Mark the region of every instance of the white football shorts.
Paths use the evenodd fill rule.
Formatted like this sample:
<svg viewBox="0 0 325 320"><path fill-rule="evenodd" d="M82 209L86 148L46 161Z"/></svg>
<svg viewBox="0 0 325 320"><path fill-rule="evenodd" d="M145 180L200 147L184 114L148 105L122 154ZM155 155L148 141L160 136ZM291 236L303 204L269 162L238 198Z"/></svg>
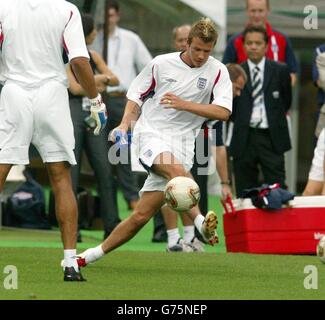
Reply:
<svg viewBox="0 0 325 320"><path fill-rule="evenodd" d="M170 137L170 140L151 132L149 133L142 133L133 137L132 143L134 143L135 152L141 163L146 169L150 169L158 156L164 152L169 152L174 155L179 162L183 164L185 171L188 172L191 170L193 164L194 148L193 142L187 141L187 142L177 137ZM143 192L156 191L164 191L166 185L168 181L166 178L156 174L149 170L149 174L145 182L143 187L140 191L140 196Z"/></svg>
<svg viewBox="0 0 325 320"><path fill-rule="evenodd" d="M0 105L0 163L11 164L29 164L29 159L28 152L30 143L33 143L39 152L42 158L44 163L49 163L67 161L73 166L76 162L73 150L75 144L73 126L70 113L68 95L66 87L62 84L56 81L52 81L44 84L37 88L25 88L13 82L6 83L1 92Z"/></svg>
<svg viewBox="0 0 325 320"><path fill-rule="evenodd" d="M324 181L324 162L325 142L325 128L323 128L318 139L317 145L314 151L314 156L312 162L311 168L309 174L309 178L310 180L319 181Z"/></svg>

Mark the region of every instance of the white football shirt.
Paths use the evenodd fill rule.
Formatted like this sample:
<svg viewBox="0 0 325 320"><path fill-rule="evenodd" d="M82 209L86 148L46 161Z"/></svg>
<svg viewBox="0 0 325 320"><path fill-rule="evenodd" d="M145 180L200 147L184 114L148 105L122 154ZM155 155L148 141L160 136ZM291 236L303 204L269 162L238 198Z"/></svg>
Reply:
<svg viewBox="0 0 325 320"><path fill-rule="evenodd" d="M132 83L126 97L138 104L141 108L141 114L134 128L134 135L147 132L157 133L161 136L171 136L178 140L182 137L190 140L194 145L194 140L198 132L206 118L194 114L190 112L164 108L160 103L161 98L168 92L175 94L184 100L204 104L214 104L225 108L232 111L232 86L226 66L211 56L203 66L197 68L193 68L186 64L181 58L179 52L167 54L158 56L151 61Z"/></svg>
<svg viewBox="0 0 325 320"><path fill-rule="evenodd" d="M67 78L62 56L64 48L70 60L76 57L89 57L84 38L80 14L76 6L64 0L0 0L0 45L2 57L2 66L0 72L5 81L13 81L21 84L25 86L36 87L45 81L50 80L55 80L65 84L67 87Z"/></svg>

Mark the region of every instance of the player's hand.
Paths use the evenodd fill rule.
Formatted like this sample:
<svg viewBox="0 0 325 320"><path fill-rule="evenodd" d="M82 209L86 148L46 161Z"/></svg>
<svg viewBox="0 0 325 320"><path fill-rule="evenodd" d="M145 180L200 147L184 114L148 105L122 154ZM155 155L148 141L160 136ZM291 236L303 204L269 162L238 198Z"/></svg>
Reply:
<svg viewBox="0 0 325 320"><path fill-rule="evenodd" d="M110 77L104 74L99 74L94 76L97 89L99 93L106 91L107 85L108 87Z"/></svg>
<svg viewBox="0 0 325 320"><path fill-rule="evenodd" d="M127 145L128 143L128 128L123 126L122 124L111 131L109 135L108 140L114 142L112 143L117 143L122 146L123 145Z"/></svg>
<svg viewBox="0 0 325 320"><path fill-rule="evenodd" d="M225 201L226 201L227 197L232 198L232 192L229 184L222 184L221 187L221 192L222 200Z"/></svg>
<svg viewBox="0 0 325 320"><path fill-rule="evenodd" d="M94 130L94 135L99 135L101 131L105 128L107 121L107 113L105 104L103 103L101 95L99 94L96 98L92 99L89 99L91 107L90 109L91 115L90 115L96 122L96 127Z"/></svg>
<svg viewBox="0 0 325 320"><path fill-rule="evenodd" d="M162 98L160 102L160 104L164 105L165 108L171 108L179 110L185 109L183 108L184 102L184 101L174 94L170 93L166 93Z"/></svg>

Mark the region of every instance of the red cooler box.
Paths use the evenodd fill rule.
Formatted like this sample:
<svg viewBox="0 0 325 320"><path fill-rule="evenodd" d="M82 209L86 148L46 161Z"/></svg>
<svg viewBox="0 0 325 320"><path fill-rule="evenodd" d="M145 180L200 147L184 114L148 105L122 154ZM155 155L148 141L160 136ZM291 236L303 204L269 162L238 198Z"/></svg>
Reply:
<svg viewBox="0 0 325 320"><path fill-rule="evenodd" d="M223 218L227 252L239 252L269 254L315 254L318 241L325 233L325 196L314 196L312 197L296 197L289 202L289 206L276 211L271 211L254 207L250 199L238 199L224 205L225 211Z"/></svg>

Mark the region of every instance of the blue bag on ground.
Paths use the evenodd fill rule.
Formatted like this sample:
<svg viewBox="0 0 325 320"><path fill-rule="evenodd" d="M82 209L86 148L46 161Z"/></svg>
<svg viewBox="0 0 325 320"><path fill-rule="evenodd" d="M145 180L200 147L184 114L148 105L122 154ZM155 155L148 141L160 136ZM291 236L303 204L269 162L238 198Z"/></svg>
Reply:
<svg viewBox="0 0 325 320"><path fill-rule="evenodd" d="M14 227L33 229L52 229L48 221L47 217L45 213L45 197L44 192L42 186L35 181L29 174L25 174L26 180L22 185L18 187L16 191L8 198L6 206L5 214L4 225Z"/></svg>

